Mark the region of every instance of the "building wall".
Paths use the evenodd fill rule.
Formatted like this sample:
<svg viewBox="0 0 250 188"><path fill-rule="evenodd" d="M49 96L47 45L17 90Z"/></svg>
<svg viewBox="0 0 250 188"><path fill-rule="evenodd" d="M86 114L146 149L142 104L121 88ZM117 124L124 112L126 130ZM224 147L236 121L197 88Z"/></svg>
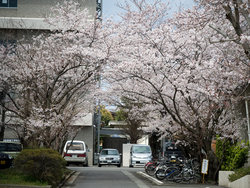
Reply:
<svg viewBox="0 0 250 188"><path fill-rule="evenodd" d="M48 14L50 14L50 8L58 3L62 3L66 0L17 0L17 8L4 8L0 7L0 44L5 41L14 40L14 42L26 36L26 39L29 40L33 35L37 35L48 31L49 27L43 22L43 18ZM92 123L92 114L90 120L87 124L84 121L76 122L76 126L79 126L81 129L77 135L75 139L77 139L85 141L91 151L88 153L89 161L89 165L93 165L94 140L94 136ZM89 8L90 14L94 16L96 11L96 0L74 0L80 3L82 9ZM11 129L6 129L5 132L4 139L15 139L16 137ZM22 27L18 27L18 25L12 23L17 23L21 22Z"/></svg>
<svg viewBox="0 0 250 188"><path fill-rule="evenodd" d="M51 13L50 8L54 6L58 3L62 4L65 0L18 0L18 3L17 8L4 8L0 7L0 29L2 28L17 29L34 29L47 30L51 29L51 28L48 24L43 21L45 16L47 16ZM84 1L79 0L80 5L81 4L80 8L84 9L86 8L90 11L90 15L94 16L96 13L96 0L82 0ZM77 0L74 1L78 2Z"/></svg>
<svg viewBox="0 0 250 188"><path fill-rule="evenodd" d="M246 120L243 124L239 125L238 124L239 128L237 131L238 131L240 136L240 140L238 141L242 141L242 140L246 141L250 139L249 136L250 131L249 129L250 119L247 120L247 107L248 105L248 118L250 115L250 87L248 87L244 92L242 95L242 100L237 103L235 107L237 110L235 116L236 114L236 118L242 119L246 119ZM249 166L250 166L250 158L248 158L248 162L244 165ZM249 152L249 157L250 155L250 150ZM246 104L247 101L247 105Z"/></svg>
<svg viewBox="0 0 250 188"><path fill-rule="evenodd" d="M88 126L84 127L81 127L81 130L80 130L75 138L75 140L79 140L84 141L86 145L87 145L89 150L88 155L88 162L89 166L93 166L94 150L94 130L92 126Z"/></svg>
<svg viewBox="0 0 250 188"><path fill-rule="evenodd" d="M63 0L18 0L17 7L18 8L0 8L0 17L14 17L33 18L42 18L47 14L50 12L50 8L58 3L62 3L65 1ZM78 0L75 1L80 3L82 7L87 8L88 8L92 15L94 15L96 10L96 0L88 0L80 1L82 0L76 1Z"/></svg>

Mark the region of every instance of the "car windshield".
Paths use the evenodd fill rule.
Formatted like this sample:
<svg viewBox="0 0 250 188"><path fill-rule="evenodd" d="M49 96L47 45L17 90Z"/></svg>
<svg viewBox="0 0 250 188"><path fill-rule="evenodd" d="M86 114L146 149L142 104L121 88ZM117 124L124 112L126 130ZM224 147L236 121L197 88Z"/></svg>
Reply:
<svg viewBox="0 0 250 188"><path fill-rule="evenodd" d="M84 150L84 146L83 143L75 142L72 143L72 145L70 141L67 145L68 150Z"/></svg>
<svg viewBox="0 0 250 188"><path fill-rule="evenodd" d="M166 151L181 151L180 148L179 148L174 144L176 143L166 143Z"/></svg>
<svg viewBox="0 0 250 188"><path fill-rule="evenodd" d="M102 150L101 155L118 155L119 154L117 150Z"/></svg>
<svg viewBox="0 0 250 188"><path fill-rule="evenodd" d="M133 152L136 153L150 153L151 151L149 146L134 146L133 148Z"/></svg>
<svg viewBox="0 0 250 188"><path fill-rule="evenodd" d="M23 149L22 148L21 144L15 143L0 143L0 151L6 151L15 152L19 152Z"/></svg>

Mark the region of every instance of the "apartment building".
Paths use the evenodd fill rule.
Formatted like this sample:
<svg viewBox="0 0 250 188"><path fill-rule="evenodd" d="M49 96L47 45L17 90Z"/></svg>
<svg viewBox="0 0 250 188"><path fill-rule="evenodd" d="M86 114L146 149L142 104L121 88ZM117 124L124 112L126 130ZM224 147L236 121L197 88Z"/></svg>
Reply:
<svg viewBox="0 0 250 188"><path fill-rule="evenodd" d="M45 16L50 14L50 8L58 3L62 3L65 1L63 0L0 0L0 28L11 29L19 29L18 27L19 25L13 23L23 23L22 25L22 29L32 29L45 30L49 29L48 25L43 22L43 20ZM94 16L96 12L97 4L98 6L98 1L94 0L85 0L83 1L79 0L79 2L82 8L88 8L90 12L90 14Z"/></svg>
<svg viewBox="0 0 250 188"><path fill-rule="evenodd" d="M0 0L0 45L9 42L14 42L21 38L25 35L29 37L44 32L49 32L49 25L44 22L44 17L50 14L50 8L58 3L62 3L66 0ZM81 131L79 132L75 139L82 140L87 144L90 151L89 156L94 156L95 133L95 129L93 125L93 114L90 113L85 117L74 123L79 127ZM89 8L90 14L94 16L96 13L100 14L101 10L101 0L74 0L79 2L82 9ZM9 141L17 141L15 134L11 129L5 128L4 140ZM93 165L93 157L89 157L88 165ZM3 113L0 113L1 117ZM6 117L6 122L8 118ZM11 121L7 122L11 123Z"/></svg>

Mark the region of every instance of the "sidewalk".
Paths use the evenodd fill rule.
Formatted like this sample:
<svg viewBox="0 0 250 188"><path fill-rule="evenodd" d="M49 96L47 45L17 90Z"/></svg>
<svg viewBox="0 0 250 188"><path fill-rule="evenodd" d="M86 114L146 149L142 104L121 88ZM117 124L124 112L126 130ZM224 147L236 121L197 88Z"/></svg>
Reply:
<svg viewBox="0 0 250 188"><path fill-rule="evenodd" d="M139 176L144 178L151 182L151 183L155 185L155 186L150 187L153 188L186 188L228 188L226 187L217 185L209 184L203 184L189 183L191 184L185 183L178 183L170 181L163 180L159 180L153 176L149 176L149 175L141 171L137 171L135 174L135 176Z"/></svg>
<svg viewBox="0 0 250 188"><path fill-rule="evenodd" d="M177 183L170 181L163 180L161 181L156 178L145 173L141 171L140 171L129 172L132 174L137 178L140 179L145 182L149 181L150 182L146 183L147 186L145 187L156 188L228 188L226 187L217 185L209 184L199 184L189 183L191 184L183 183ZM72 173L65 178L65 181L57 188L67 188L71 187L77 177L80 173L81 172L73 171ZM142 180L143 179L145 180Z"/></svg>

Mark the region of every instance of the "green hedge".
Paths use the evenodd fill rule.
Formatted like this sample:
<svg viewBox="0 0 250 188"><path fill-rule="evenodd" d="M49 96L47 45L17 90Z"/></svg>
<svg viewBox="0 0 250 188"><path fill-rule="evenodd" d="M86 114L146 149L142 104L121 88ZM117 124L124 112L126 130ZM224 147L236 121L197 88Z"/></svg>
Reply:
<svg viewBox="0 0 250 188"><path fill-rule="evenodd" d="M54 187L56 187L61 181L63 177L64 170L66 167L66 162L57 151L50 149L28 149L21 151L21 152L14 160L14 166L19 169L25 174L40 181L45 181L47 182Z"/></svg>
<svg viewBox="0 0 250 188"><path fill-rule="evenodd" d="M221 170L226 171L232 171L240 168L244 166L244 165L247 161L248 158L249 142L242 141L241 143L234 143L227 141L224 146L224 147L228 149L225 150L225 155L223 159L222 159L223 155L223 139L221 139L217 137L216 146L216 156L223 161L221 168Z"/></svg>
<svg viewBox="0 0 250 188"><path fill-rule="evenodd" d="M228 177L229 181L232 182L236 180L241 178L242 177L247 176L245 175L250 175L250 165L249 167L245 167L235 170L234 173L230 174Z"/></svg>

